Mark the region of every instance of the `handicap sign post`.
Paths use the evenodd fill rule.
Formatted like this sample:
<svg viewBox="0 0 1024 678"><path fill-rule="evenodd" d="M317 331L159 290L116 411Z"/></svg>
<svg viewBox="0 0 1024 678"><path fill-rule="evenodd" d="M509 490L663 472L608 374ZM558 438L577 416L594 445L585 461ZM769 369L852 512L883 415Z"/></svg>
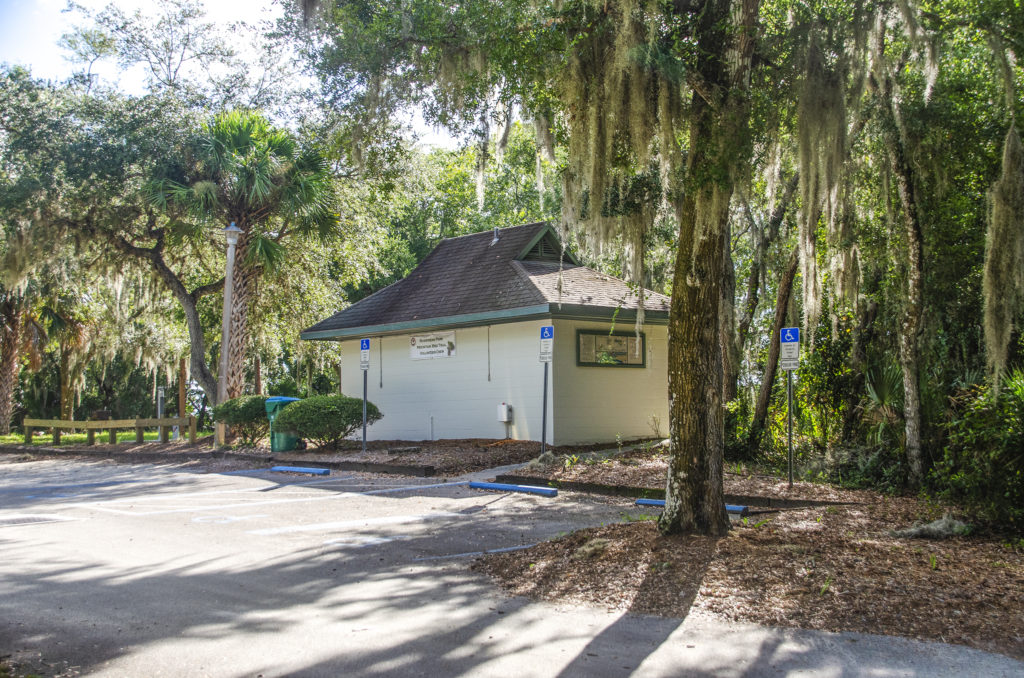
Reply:
<svg viewBox="0 0 1024 678"><path fill-rule="evenodd" d="M367 384L369 364L370 342L370 338L360 339L360 368L363 374L363 395L362 418L362 451L366 452L367 413Z"/></svg>
<svg viewBox="0 0 1024 678"><path fill-rule="evenodd" d="M545 454L546 439L547 400L548 388L548 377L549 365L552 361L554 328L551 324L540 327L540 341L539 360L544 364L543 383L542 411L541 448L541 454Z"/></svg>
<svg viewBox="0 0 1024 678"><path fill-rule="evenodd" d="M787 374L787 400L788 422L788 465L789 487L793 486L793 459L792 436L792 372L798 368L800 344L800 327L790 327L780 329L780 350L779 365Z"/></svg>

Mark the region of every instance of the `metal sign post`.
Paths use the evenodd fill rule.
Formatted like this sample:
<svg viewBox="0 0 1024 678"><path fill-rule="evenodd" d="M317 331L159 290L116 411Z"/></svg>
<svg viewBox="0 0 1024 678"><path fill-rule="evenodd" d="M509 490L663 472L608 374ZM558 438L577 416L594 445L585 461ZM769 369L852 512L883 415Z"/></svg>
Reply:
<svg viewBox="0 0 1024 678"><path fill-rule="evenodd" d="M362 451L366 453L367 423L367 386L369 363L370 339L360 339L360 368L363 373L363 394L362 417Z"/></svg>
<svg viewBox="0 0 1024 678"><path fill-rule="evenodd" d="M798 327L780 329L780 367L787 372L787 405L788 427L788 475L789 487L793 486L793 457L792 434L792 371L798 369L800 340L799 335L800 331Z"/></svg>
<svg viewBox="0 0 1024 678"><path fill-rule="evenodd" d="M542 411L541 454L545 454L546 440L547 401L548 395L548 381L549 365L552 361L553 349L553 341L554 327L550 326L541 326L540 339L539 361L544 364L543 383Z"/></svg>

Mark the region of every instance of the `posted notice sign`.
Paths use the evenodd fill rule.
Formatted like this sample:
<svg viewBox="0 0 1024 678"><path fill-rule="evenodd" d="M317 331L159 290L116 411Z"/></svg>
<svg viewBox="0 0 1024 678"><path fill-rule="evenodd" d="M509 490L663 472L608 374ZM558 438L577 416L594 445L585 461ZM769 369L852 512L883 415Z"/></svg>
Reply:
<svg viewBox="0 0 1024 678"><path fill-rule="evenodd" d="M456 353L455 331L410 336L410 356L412 360L422 360L454 357Z"/></svg>
<svg viewBox="0 0 1024 678"><path fill-rule="evenodd" d="M540 345L539 358L540 362L551 362L553 353L553 338L554 330L553 326L542 326L540 333Z"/></svg>
<svg viewBox="0 0 1024 678"><path fill-rule="evenodd" d="M369 369L370 339L365 338L360 340L360 369L364 371Z"/></svg>
<svg viewBox="0 0 1024 678"><path fill-rule="evenodd" d="M780 351L779 364L781 369L789 371L798 369L800 345L800 331L798 327L791 327L780 329Z"/></svg>

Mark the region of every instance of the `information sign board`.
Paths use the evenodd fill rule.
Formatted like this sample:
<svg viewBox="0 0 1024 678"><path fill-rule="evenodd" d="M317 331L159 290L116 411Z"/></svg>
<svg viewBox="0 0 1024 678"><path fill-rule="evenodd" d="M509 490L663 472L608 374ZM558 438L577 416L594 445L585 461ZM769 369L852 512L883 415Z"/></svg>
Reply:
<svg viewBox="0 0 1024 678"><path fill-rule="evenodd" d="M370 339L366 338L360 340L360 369L364 371L368 370L369 368Z"/></svg>
<svg viewBox="0 0 1024 678"><path fill-rule="evenodd" d="M780 332L780 352L779 365L781 369L789 371L798 369L800 345L800 331L798 327L791 327L789 328L782 328Z"/></svg>
<svg viewBox="0 0 1024 678"><path fill-rule="evenodd" d="M553 349L553 338L554 330L553 326L542 326L540 334L540 343L539 358L540 362L550 363L552 361Z"/></svg>

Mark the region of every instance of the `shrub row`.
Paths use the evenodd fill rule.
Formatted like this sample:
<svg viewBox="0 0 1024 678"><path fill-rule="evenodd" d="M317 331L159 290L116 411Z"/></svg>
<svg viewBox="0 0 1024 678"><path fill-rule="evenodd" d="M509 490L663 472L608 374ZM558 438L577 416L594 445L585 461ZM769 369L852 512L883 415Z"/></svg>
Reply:
<svg viewBox="0 0 1024 678"><path fill-rule="evenodd" d="M281 410L275 421L275 431L286 432L314 442L321 448L334 448L342 440L358 429L362 423L362 400L341 395L315 396L291 403ZM253 445L268 435L269 425L265 409L266 397L251 395L231 399L215 407L213 411L214 420L229 425L244 445ZM372 424L383 416L374 404L367 402L367 423Z"/></svg>

